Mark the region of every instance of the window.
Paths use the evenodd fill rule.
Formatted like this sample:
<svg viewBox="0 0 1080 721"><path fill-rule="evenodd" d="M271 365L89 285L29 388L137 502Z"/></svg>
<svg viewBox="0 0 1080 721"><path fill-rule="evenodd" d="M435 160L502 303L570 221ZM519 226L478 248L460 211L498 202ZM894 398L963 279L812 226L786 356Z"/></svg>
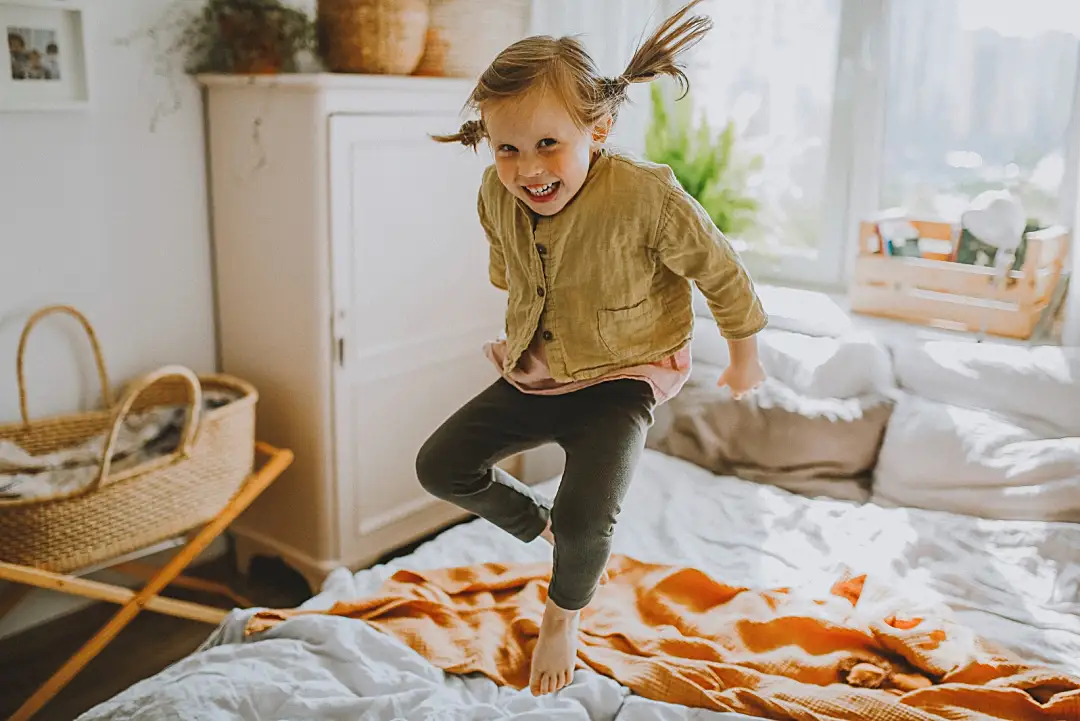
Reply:
<svg viewBox="0 0 1080 721"><path fill-rule="evenodd" d="M715 129L733 120L739 131L735 152L763 159L747 189L762 205L753 230L733 239L756 276L769 281L843 286L859 220L886 208L902 207L912 214L954 221L974 196L986 189L1008 187L1019 195L1029 216L1043 223L1073 224L1080 166L1080 117L1074 117L1080 85L1080 3L1051 0L708 0L700 7L714 18L714 29L690 57L691 101Z"/></svg>
<svg viewBox="0 0 1080 721"><path fill-rule="evenodd" d="M713 19L714 28L696 49L690 74L691 97L696 109L716 129L734 120L737 136L734 149L743 163L756 156L761 170L751 178L749 192L760 204L753 228L732 239L745 254L760 255L777 263L808 267L817 259L831 229L826 192L830 171L830 140L834 110L842 0L711 0L702 7Z"/></svg>
<svg viewBox="0 0 1080 721"><path fill-rule="evenodd" d="M1029 216L1047 224L1062 221L1062 189L1068 152L1068 135L1077 84L1080 8L1053 0L906 0L892 3L889 30L889 69L885 105L885 128L881 164L880 201L883 207L903 207L910 213L957 221L969 201L981 191L1007 187L1019 196Z"/></svg>

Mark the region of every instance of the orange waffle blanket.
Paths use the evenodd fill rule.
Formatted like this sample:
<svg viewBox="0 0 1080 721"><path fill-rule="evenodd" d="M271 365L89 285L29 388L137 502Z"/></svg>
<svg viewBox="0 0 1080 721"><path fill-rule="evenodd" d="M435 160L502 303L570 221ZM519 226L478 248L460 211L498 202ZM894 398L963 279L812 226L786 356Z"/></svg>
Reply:
<svg viewBox="0 0 1080 721"><path fill-rule="evenodd" d="M841 578L817 600L788 589L753 590L726 585L693 568L644 563L628 557L613 556L606 581L581 617L579 666L609 676L643 697L687 706L742 713L772 719L890 721L934 719L1080 720L1080 679L1022 663L994 650L949 617L947 609L921 607L863 576ZM435 665L453 674L482 673L499 684L527 688L530 660L546 598L550 564L488 564L431 571L398 571L373 597L335 605L326 611L266 610L251 617L245 632L254 634L296 615L316 613L361 619L406 644Z"/></svg>

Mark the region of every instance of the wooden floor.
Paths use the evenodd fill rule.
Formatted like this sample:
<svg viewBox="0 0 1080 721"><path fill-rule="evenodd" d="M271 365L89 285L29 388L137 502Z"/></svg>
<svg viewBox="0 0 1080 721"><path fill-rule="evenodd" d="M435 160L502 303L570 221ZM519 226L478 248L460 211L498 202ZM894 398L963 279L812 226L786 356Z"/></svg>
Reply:
<svg viewBox="0 0 1080 721"><path fill-rule="evenodd" d="M192 653L214 629L209 625L144 611L56 697L34 717L35 721L72 721L80 714ZM116 612L118 606L101 603L49 622L0 641L0 719L6 719ZM226 582L236 591L248 597L257 606L294 607L312 595L301 576L276 560L256 558L249 578L237 574L231 555L225 555L214 561L189 569L188 575ZM229 608L231 602L216 596L169 587L168 596ZM380 562L410 552L430 536L382 558Z"/></svg>

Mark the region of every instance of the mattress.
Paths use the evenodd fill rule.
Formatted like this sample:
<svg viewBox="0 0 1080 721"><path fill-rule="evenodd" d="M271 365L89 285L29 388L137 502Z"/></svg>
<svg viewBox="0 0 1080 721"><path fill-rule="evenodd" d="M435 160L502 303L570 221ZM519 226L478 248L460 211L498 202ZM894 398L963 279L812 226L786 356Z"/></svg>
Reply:
<svg viewBox="0 0 1080 721"><path fill-rule="evenodd" d="M1080 675L1080 526L1037 522L986 521L965 516L800 497L769 486L718 476L683 461L647 449L626 500L615 535L614 550L646 561L692 564L727 582L741 585L802 587L821 594L842 570L873 573L904 586L905 592L948 603L969 627L1025 657ZM210 637L200 651L87 712L80 721L242 719L246 721L368 719L610 719L614 721L746 719L742 715L707 712L641 699L606 677L578 670L573 684L556 695L541 697L496 686L486 679L447 676L400 643L358 621L326 616L298 617L254 639L243 639L240 632L249 611L237 610ZM355 574L338 568L304 608L327 608L336 601L370 594L397 568L432 568L495 561L535 561L550 558L550 549L541 539L524 545L481 519L449 529L408 556ZM539 485L541 492L554 494L558 478Z"/></svg>

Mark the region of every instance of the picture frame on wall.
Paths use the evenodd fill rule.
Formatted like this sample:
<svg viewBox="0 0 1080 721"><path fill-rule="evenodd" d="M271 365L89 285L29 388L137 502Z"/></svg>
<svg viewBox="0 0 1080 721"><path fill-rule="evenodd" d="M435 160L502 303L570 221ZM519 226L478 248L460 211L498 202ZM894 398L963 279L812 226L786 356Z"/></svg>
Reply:
<svg viewBox="0 0 1080 721"><path fill-rule="evenodd" d="M90 104L90 76L87 47L87 20L85 7L74 0L0 0L0 26L7 40L7 52L0 62L0 111L35 111L78 110Z"/></svg>

